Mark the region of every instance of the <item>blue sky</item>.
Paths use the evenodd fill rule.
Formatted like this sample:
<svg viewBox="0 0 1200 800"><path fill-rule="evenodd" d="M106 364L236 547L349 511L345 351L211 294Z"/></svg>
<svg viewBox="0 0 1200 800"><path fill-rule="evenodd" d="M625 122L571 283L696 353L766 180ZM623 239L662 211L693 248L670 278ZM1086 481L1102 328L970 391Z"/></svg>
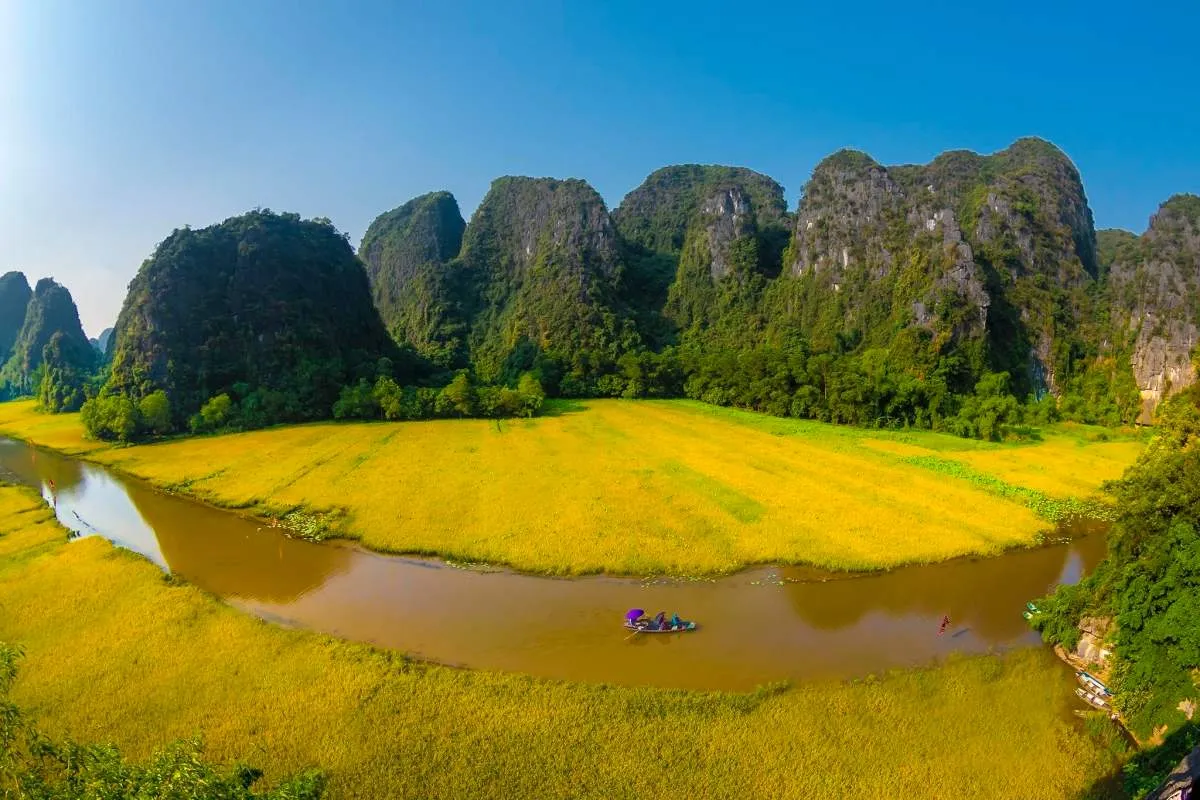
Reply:
<svg viewBox="0 0 1200 800"><path fill-rule="evenodd" d="M1158 204L1176 191L1200 192L1200 3L1179 0L1136 6L1103 0L1028 4L660 2L480 3L319 2L315 0L0 0L0 268L53 276L73 291L90 335L113 322L137 266L174 227L207 225L257 206L328 217L356 243L374 216L428 190L450 189L468 216L496 176L511 174L585 178L614 206L653 169L670 163L724 163L750 166L781 181L793 206L815 163L838 147L862 148L884 163L923 162L952 147L991 153L1023 135L1041 135L1062 147L1081 170L1098 226L1142 230Z"/></svg>

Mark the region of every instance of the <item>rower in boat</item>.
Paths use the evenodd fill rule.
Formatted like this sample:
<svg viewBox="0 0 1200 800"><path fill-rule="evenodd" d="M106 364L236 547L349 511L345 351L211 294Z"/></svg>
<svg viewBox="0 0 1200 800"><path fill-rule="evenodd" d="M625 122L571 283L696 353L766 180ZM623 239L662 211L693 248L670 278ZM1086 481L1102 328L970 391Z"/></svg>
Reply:
<svg viewBox="0 0 1200 800"><path fill-rule="evenodd" d="M634 609L627 611L623 626L635 632L650 633L682 632L696 630L696 624L681 618L674 612L668 620L665 610L661 611L652 619L645 616L644 609Z"/></svg>

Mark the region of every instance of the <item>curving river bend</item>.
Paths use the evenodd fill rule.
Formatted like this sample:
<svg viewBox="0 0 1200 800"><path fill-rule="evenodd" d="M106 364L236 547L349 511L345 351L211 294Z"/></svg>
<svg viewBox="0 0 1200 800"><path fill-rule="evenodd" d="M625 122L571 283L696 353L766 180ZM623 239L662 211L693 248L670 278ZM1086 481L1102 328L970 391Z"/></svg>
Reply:
<svg viewBox="0 0 1200 800"><path fill-rule="evenodd" d="M1025 603L1059 583L1075 582L1104 556L1102 523L1078 523L1064 534L1081 537L1071 543L850 578L797 567L757 568L713 581L649 581L601 576L567 579L456 569L439 561L376 554L346 543L316 544L290 538L255 521L176 496L97 466L0 438L0 476L40 488L49 503L54 481L58 520L80 535L103 535L237 607L267 620L395 649L445 664L514 671L562 679L686 688L743 690L781 679L855 676L923 663L952 652L978 652L1039 643L1021 616ZM619 623L628 607L677 612L700 623L703 629L693 634L628 636ZM943 637L936 632L944 613L953 621Z"/></svg>

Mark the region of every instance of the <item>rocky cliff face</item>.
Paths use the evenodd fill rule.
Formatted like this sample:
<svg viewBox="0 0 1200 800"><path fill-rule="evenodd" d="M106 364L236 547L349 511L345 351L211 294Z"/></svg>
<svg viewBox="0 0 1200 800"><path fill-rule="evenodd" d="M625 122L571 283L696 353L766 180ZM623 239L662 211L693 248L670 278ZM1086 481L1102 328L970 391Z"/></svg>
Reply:
<svg viewBox="0 0 1200 800"><path fill-rule="evenodd" d="M732 316L740 320L744 316L738 312L756 304L768 273L773 272L771 262L763 257L770 247L760 234L758 215L749 195L742 187L734 185L717 189L701 203L687 232L668 298L667 315L684 332L720 325ZM772 223L776 218L768 210L767 220Z"/></svg>
<svg viewBox="0 0 1200 800"><path fill-rule="evenodd" d="M256 211L201 230L179 229L161 243L135 276L118 321L109 390L138 398L158 389L165 389L180 422L210 398L226 392L235 396L261 391L256 401L272 406L263 412L267 421L298 420L326 416L342 385L374 374L379 358L397 354L372 302L366 274L347 242L327 220L303 220L297 215Z"/></svg>
<svg viewBox="0 0 1200 800"><path fill-rule="evenodd" d="M110 353L109 347L112 340L114 329L110 327L103 330L94 340L90 340L94 348L100 356L106 358Z"/></svg>
<svg viewBox="0 0 1200 800"><path fill-rule="evenodd" d="M963 152L946 153L927 166L884 167L863 153L842 150L817 166L800 205L786 274L814 285L803 296L810 307L797 312L811 327L820 315L811 306L842 307L843 336L853 333L871 341L876 325L910 324L958 340L987 338L989 367L1010 371L1019 390L1057 391L1060 375L1071 371L1070 352L1083 292L1097 271L1093 223L1076 169L1060 151L1042 140L1025 139L990 157ZM837 328L837 320L829 317L823 327Z"/></svg>
<svg viewBox="0 0 1200 800"><path fill-rule="evenodd" d="M685 165L659 169L626 196L611 218L597 194L584 182L509 177L497 180L462 235L461 254L453 257L459 221L451 198L443 193L418 199L376 220L360 251L396 336L450 366L471 364L485 380L509 379L542 357L576 378L572 391L607 391L590 378L618 373L614 363L630 350L676 346L694 368L708 354L752 350L797 353L796 370L813 354L838 366L808 368L774 393L817 392L797 407L816 414L834 400L846 406L878 389L874 419L893 418L885 406L933 408L928 419L944 419L986 372L1008 372L1013 395L1069 398L1077 418L1113 422L1136 414L1135 378L1149 402L1195 379L1191 355L1196 335L1196 213L1187 199L1167 203L1144 237L1096 232L1079 173L1062 151L1040 139L1023 139L991 156L953 150L924 165L883 166L864 153L841 150L816 166L795 214L788 214L779 183L745 168ZM830 394L830 374L845 388L842 397ZM709 370L729 382L725 366Z"/></svg>
<svg viewBox="0 0 1200 800"><path fill-rule="evenodd" d="M1200 196L1178 195L1165 202L1151 219L1148 230L1140 238L1123 232L1106 233L1106 263L1114 347L1127 350L1134 376L1143 399L1143 420L1149 420L1161 399L1196 382L1195 354L1200 337Z"/></svg>
<svg viewBox="0 0 1200 800"><path fill-rule="evenodd" d="M32 291L24 274L19 272L9 272L0 277L0 365L7 361L24 321Z"/></svg>
<svg viewBox="0 0 1200 800"><path fill-rule="evenodd" d="M553 359L572 378L584 379L594 366L580 360L584 351L614 359L637 339L621 303L622 248L614 225L601 197L584 181L507 177L496 180L472 218L464 236L461 264L464 304L470 324L470 355L480 375L488 381L528 368L538 353Z"/></svg>
<svg viewBox="0 0 1200 800"><path fill-rule="evenodd" d="M913 326L962 339L984 336L991 299L984 288L984 276L959 225L958 216L946 197L930 191L907 189L893 178L889 170L861 152L843 151L825 160L816 168L799 209L787 273L792 280L807 282L806 305L798 314L804 326L824 328L824 334L854 334L876 344L886 344L875 332L876 326ZM842 323L831 317L819 323L821 308L842 309Z"/></svg>
<svg viewBox="0 0 1200 800"><path fill-rule="evenodd" d="M29 300L22 325L13 345L10 357L0 372L0 383L9 386L11 392L30 393L37 389L33 381L35 373L43 363L47 345L56 342L55 352L66 353L73 365L84 371L91 367L92 350L81 326L76 306L68 290L49 278L39 280Z"/></svg>
<svg viewBox="0 0 1200 800"><path fill-rule="evenodd" d="M410 344L421 354L444 367L459 364L465 360L465 329L455 271L449 264L460 252L465 225L455 198L449 192L437 192L418 197L393 210L379 216L366 231L359 250L359 257L365 264L375 303L387 327L397 341Z"/></svg>
<svg viewBox="0 0 1200 800"><path fill-rule="evenodd" d="M715 165L681 165L659 169L625 197L613 216L627 248L629 306L637 311L639 329L648 341L660 345L675 338L677 330L719 323L726 315L717 308L757 303L758 276L771 277L778 274L780 261L791 227L782 188L775 180L746 168Z"/></svg>
<svg viewBox="0 0 1200 800"><path fill-rule="evenodd" d="M786 225L788 215L782 187L769 177L745 168L714 165L679 165L658 169L624 198L613 216L622 237L630 243L653 251L678 255L683 249L688 230L696 220L697 212L720 191L735 188L756 211L759 225L765 228L773 225Z"/></svg>

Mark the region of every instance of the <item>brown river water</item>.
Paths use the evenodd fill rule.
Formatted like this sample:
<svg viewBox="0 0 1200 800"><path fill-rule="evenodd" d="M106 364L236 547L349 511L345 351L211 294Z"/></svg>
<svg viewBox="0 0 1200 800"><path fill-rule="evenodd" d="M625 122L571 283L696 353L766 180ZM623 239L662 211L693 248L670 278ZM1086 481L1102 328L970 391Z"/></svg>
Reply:
<svg viewBox="0 0 1200 800"><path fill-rule="evenodd" d="M50 502L50 480L56 485L58 520L81 535L102 535L241 609L270 621L391 648L445 664L512 671L562 679L685 688L743 690L779 680L853 677L930 662L954 652L978 653L1040 643L1021 616L1025 603L1058 584L1076 581L1104 556L1103 523L1081 522L1059 529L1071 543L852 577L797 567L763 567L707 581L594 577L563 579L455 568L435 560L377 554L343 542L316 544L289 537L252 519L156 490L136 479L9 440L0 440L0 476L39 488ZM693 633L629 636L620 623L629 607L677 612L701 626ZM937 633L943 614L953 621L943 636Z"/></svg>

